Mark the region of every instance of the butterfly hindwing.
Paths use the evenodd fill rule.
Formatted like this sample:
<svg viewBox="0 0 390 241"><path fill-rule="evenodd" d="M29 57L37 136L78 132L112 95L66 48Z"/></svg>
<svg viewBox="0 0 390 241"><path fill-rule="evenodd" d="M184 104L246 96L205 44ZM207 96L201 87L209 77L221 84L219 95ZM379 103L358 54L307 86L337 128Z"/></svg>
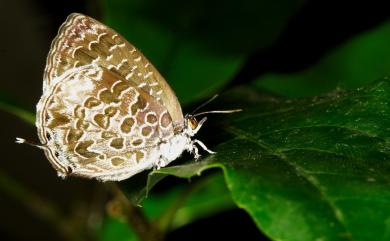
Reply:
<svg viewBox="0 0 390 241"><path fill-rule="evenodd" d="M154 98L132 82L128 81L118 74L105 68L93 65L86 65L67 72L59 79L47 88L51 88L42 97L38 105L37 122L38 131L40 140L47 145L46 155L53 165L62 176L71 173L78 176L94 177L100 179L119 180L128 177L153 166L159 158L158 153L159 144L166 141L174 135L174 129L172 119L167 109Z"/></svg>

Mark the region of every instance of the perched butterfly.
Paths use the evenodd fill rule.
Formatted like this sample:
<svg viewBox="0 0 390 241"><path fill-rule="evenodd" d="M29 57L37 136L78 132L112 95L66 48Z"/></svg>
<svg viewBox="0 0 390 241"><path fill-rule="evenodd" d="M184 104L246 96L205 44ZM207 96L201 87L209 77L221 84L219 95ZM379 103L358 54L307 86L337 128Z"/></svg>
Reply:
<svg viewBox="0 0 390 241"><path fill-rule="evenodd" d="M41 145L32 144L44 150L47 157L60 176L74 175L106 181L110 180L119 181L130 177L146 169L163 167L180 156L186 150L194 154L195 159L199 158L198 145L208 152L213 153L200 141L192 138L200 129L206 118L198 122L193 115L183 116L177 97L164 79L148 60L132 45L112 29L85 15L72 13L60 28L58 34L52 43L45 68L43 86L43 94L37 106L36 124ZM30 143L23 139L17 138L18 143ZM238 110L213 112L230 113Z"/></svg>

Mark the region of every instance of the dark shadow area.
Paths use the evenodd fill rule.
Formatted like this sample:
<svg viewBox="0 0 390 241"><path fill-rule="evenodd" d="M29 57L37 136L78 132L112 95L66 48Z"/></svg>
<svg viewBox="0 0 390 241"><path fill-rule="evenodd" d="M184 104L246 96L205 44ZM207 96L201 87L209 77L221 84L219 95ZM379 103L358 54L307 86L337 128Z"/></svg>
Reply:
<svg viewBox="0 0 390 241"><path fill-rule="evenodd" d="M228 88L237 85L247 83L266 72L295 72L308 67L320 59L326 53L331 49L342 43L357 34L368 30L380 24L389 18L390 14L387 10L387 3L380 1L366 2L330 1L321 0L319 1L308 1L306 5L294 16L290 20L285 30L277 41L270 48L252 53L242 68L229 84Z"/></svg>
<svg viewBox="0 0 390 241"><path fill-rule="evenodd" d="M197 221L192 225L186 226L178 229L169 234L167 240L171 241L186 240L190 241L207 240L247 240L268 241L269 239L261 233L259 231L249 216L242 210L237 209L225 212L210 218Z"/></svg>

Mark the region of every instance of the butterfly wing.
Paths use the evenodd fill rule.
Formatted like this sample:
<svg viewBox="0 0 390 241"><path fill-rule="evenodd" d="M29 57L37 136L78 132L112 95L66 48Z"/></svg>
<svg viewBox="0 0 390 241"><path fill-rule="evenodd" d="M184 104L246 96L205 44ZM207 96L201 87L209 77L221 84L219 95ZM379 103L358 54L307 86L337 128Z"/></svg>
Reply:
<svg viewBox="0 0 390 241"><path fill-rule="evenodd" d="M131 44L127 40L110 28L90 17L77 13L71 14L60 28L57 37L53 40L50 51L47 58L47 63L44 76L44 90L59 81L64 73L78 67L91 64L95 64L111 71L117 74L126 80L134 83L145 92L154 97L156 101L165 106L172 118L176 130L179 131L183 128L183 116L181 108L177 98L172 90L164 79L149 61Z"/></svg>
<svg viewBox="0 0 390 241"><path fill-rule="evenodd" d="M175 134L171 116L165 107L154 98L132 82L109 70L95 65L86 65L67 72L58 79L56 83L52 83L39 102L37 108L37 127L40 140L46 145L45 152L48 158L60 175L65 176L69 174L104 180L122 180L156 164L160 157L158 152L159 144L166 142Z"/></svg>

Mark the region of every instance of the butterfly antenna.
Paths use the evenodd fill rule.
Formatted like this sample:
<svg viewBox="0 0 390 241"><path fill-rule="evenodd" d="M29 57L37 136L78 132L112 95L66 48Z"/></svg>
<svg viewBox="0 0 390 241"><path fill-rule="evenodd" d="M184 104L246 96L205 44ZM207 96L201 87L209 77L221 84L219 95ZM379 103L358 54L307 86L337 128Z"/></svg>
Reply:
<svg viewBox="0 0 390 241"><path fill-rule="evenodd" d="M242 109L234 109L232 110L221 110L207 111L198 113L193 115L194 117L206 114L224 113L226 114L227 113L233 113L242 111Z"/></svg>
<svg viewBox="0 0 390 241"><path fill-rule="evenodd" d="M218 97L218 94L215 94L214 96L205 102L203 103L194 110L193 111L191 114L192 115L194 115L194 113L203 107L211 102Z"/></svg>
<svg viewBox="0 0 390 241"><path fill-rule="evenodd" d="M32 141L28 141L28 140L22 138L16 137L16 138L15 142L19 144L28 144L28 145L36 147L42 149L46 149L46 146L44 145L39 144Z"/></svg>

